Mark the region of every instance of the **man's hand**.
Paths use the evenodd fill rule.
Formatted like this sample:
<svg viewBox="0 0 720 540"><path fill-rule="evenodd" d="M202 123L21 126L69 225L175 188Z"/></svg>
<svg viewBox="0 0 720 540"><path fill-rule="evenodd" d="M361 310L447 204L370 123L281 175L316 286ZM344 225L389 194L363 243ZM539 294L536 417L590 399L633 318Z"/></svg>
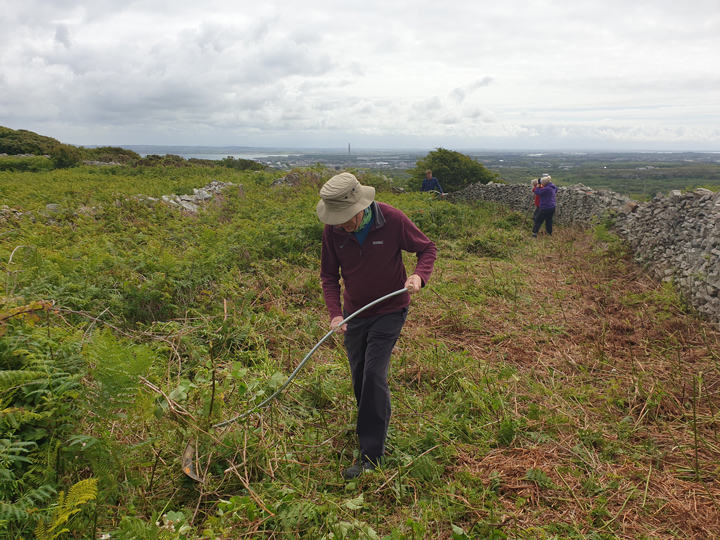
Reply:
<svg viewBox="0 0 720 540"><path fill-rule="evenodd" d="M337 333L344 334L347 330L347 324L339 325L345 319L341 316L336 316L331 321L331 329Z"/></svg>
<svg viewBox="0 0 720 540"><path fill-rule="evenodd" d="M417 274L413 274L409 276L405 284L405 288L412 294L413 293L419 292L422 287L422 280Z"/></svg>

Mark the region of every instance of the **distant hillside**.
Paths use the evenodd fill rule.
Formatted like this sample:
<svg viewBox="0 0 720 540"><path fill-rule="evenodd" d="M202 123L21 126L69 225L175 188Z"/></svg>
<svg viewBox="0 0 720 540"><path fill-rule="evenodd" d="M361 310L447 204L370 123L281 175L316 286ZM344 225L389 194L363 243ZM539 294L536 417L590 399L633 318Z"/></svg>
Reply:
<svg viewBox="0 0 720 540"><path fill-rule="evenodd" d="M63 145L60 141L50 137L40 135L36 133L26 130L13 130L0 125L0 153L5 153L9 155L27 154L36 155L49 155L54 148Z"/></svg>
<svg viewBox="0 0 720 540"><path fill-rule="evenodd" d="M65 168L78 165L85 161L93 161L109 163L119 163L126 164L140 159L140 155L133 151L115 147L102 147L86 148L62 143L54 138L38 134L28 130L14 130L0 125L0 154L6 154L10 156L48 156L52 159L52 163L55 168ZM27 169L12 163L2 169L23 170Z"/></svg>

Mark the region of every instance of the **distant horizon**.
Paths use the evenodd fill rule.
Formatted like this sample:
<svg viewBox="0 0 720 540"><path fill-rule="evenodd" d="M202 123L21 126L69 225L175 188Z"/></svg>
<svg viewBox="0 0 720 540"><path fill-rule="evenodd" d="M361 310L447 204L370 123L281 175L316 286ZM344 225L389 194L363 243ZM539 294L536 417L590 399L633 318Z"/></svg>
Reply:
<svg viewBox="0 0 720 540"><path fill-rule="evenodd" d="M554 154L579 154L583 153L600 154L629 153L656 154L720 154L720 150L654 149L647 149L567 148L563 149L541 148L504 149L475 147L468 147L464 148L443 146L410 148L385 146L351 147L349 153L366 152L379 152L426 153L440 148L465 153L471 152L480 153ZM231 151L231 153L255 153L259 151L266 152L272 150L296 153L311 153L322 152L348 154L348 148L327 146L317 147L277 145L260 146L238 145L143 144L120 144L118 145L75 145L87 148L95 148L105 146L114 146L131 150L141 153L138 149L152 149L175 150L183 149L187 153L215 155Z"/></svg>

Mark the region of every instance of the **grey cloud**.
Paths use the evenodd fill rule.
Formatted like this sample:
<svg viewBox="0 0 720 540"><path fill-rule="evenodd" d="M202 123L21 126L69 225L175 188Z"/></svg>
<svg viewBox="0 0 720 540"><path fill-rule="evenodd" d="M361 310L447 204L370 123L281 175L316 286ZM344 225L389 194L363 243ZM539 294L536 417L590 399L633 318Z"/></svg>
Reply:
<svg viewBox="0 0 720 540"><path fill-rule="evenodd" d="M480 80L472 83L468 86L468 91L472 92L480 88L487 87L493 82L493 78L486 76Z"/></svg>
<svg viewBox="0 0 720 540"><path fill-rule="evenodd" d="M321 42L321 33L317 32L314 28L302 27L298 28L294 28L289 32L288 39L300 45L313 45Z"/></svg>
<svg viewBox="0 0 720 540"><path fill-rule="evenodd" d="M445 116L440 119L440 123L447 125L453 125L453 126L461 123L461 121L459 117L452 115L448 116Z"/></svg>
<svg viewBox="0 0 720 540"><path fill-rule="evenodd" d="M70 32L67 26L62 24L57 26L55 34L55 42L69 49L72 45L70 37Z"/></svg>
<svg viewBox="0 0 720 540"><path fill-rule="evenodd" d="M463 118L469 120L474 120L481 121L479 120L491 121L485 118L485 113L481 109L477 108L471 108L463 112Z"/></svg>
<svg viewBox="0 0 720 540"><path fill-rule="evenodd" d="M414 108L418 113L440 111L442 108L442 102L436 95L435 97L429 98L415 104Z"/></svg>
<svg viewBox="0 0 720 540"><path fill-rule="evenodd" d="M260 42L269 37L273 21L267 20L261 20L249 25L249 27L244 29L240 29L243 37L247 37L249 42Z"/></svg>
<svg viewBox="0 0 720 540"><path fill-rule="evenodd" d="M197 29L187 29L172 37L155 42L145 52L132 50L132 44L125 50L92 50L85 46L77 47L73 54L52 51L45 55L51 65L67 67L74 76L66 76L67 83L80 84L81 99L71 97L64 103L67 111L83 108L80 117L90 119L93 113L99 121L119 120L123 114L128 118L146 115L168 117L167 112L175 112L175 117L203 107L209 113L220 107L233 107L263 109L270 103L283 104L284 86L277 82L292 76L316 77L325 73L333 66L327 55L313 56L308 49L289 42L259 44L238 42L231 28L205 25ZM283 86L283 91L268 90L273 87Z"/></svg>
<svg viewBox="0 0 720 540"><path fill-rule="evenodd" d="M351 62L349 66L350 73L356 76L361 77L365 75L365 71L360 63L356 62Z"/></svg>
<svg viewBox="0 0 720 540"><path fill-rule="evenodd" d="M450 96L451 100L457 102L457 103L461 103L465 100L466 94L465 90L461 88L455 88L451 91Z"/></svg>
<svg viewBox="0 0 720 540"><path fill-rule="evenodd" d="M370 115L377 114L377 111L373 103L360 100L351 110L352 114Z"/></svg>
<svg viewBox="0 0 720 540"><path fill-rule="evenodd" d="M186 29L180 35L180 39L186 38L194 43L201 51L210 50L214 53L223 53L229 48L234 46L242 39L242 35L238 28L211 23L202 23L198 29Z"/></svg>
<svg viewBox="0 0 720 540"><path fill-rule="evenodd" d="M69 19L74 19L82 23L95 22L112 18L116 14L130 9L131 4L114 0L54 0L50 2L43 0L25 0L16 3L11 9L2 8L4 13L13 16L15 24L36 28L51 27L59 21L65 21Z"/></svg>
<svg viewBox="0 0 720 540"><path fill-rule="evenodd" d="M489 86L493 80L492 78L487 76L480 80L477 80L463 87L455 87L450 93L450 99L456 103L463 103L469 94L471 94L477 89Z"/></svg>
<svg viewBox="0 0 720 540"><path fill-rule="evenodd" d="M326 53L318 56L312 54L307 49L287 43L273 43L264 48L251 58L246 58L248 68L263 80L294 75L317 76L327 73L337 65Z"/></svg>

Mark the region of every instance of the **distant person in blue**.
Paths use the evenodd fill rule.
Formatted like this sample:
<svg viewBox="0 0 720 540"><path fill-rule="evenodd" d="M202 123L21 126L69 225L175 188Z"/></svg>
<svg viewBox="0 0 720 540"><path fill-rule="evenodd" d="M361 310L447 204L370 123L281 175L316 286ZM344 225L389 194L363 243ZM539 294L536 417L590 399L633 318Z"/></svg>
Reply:
<svg viewBox="0 0 720 540"><path fill-rule="evenodd" d="M432 171L427 169L426 173L426 179L423 180L422 184L421 191L426 192L435 190L444 196L445 195L440 185L438 180L432 176Z"/></svg>
<svg viewBox="0 0 720 540"><path fill-rule="evenodd" d="M534 195L539 198L538 211L534 218L534 223L532 237L537 237L537 234L543 222L545 223L545 229L548 235L552 236L553 221L553 217L556 207L556 199L557 187L551 181L551 176L543 176L540 180L540 185L534 188Z"/></svg>

